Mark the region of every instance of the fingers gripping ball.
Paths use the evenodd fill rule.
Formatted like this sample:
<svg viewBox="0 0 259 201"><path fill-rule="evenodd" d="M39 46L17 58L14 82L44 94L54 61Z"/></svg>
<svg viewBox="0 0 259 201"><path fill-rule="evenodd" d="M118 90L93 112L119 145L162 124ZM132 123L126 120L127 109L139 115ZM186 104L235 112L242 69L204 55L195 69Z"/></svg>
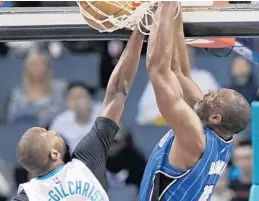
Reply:
<svg viewBox="0 0 259 201"><path fill-rule="evenodd" d="M79 3L81 8L81 12L83 13L84 18L89 26L100 31L104 31L113 28L115 25L117 20L121 20L132 14L133 10L141 4L133 1L81 1L77 3Z"/></svg>

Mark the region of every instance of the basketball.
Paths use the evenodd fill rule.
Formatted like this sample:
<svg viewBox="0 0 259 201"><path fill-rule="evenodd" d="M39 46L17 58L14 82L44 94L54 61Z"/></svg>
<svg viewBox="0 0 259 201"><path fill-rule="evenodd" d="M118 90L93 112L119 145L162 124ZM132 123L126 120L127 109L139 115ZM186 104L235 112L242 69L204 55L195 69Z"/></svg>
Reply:
<svg viewBox="0 0 259 201"><path fill-rule="evenodd" d="M95 20L88 18L88 17L84 15L84 18L89 26L101 31L109 29L113 27L115 27L114 26L111 21L108 20L109 16L112 16L114 18L120 19L120 17L125 16L129 16L134 9L140 5L140 2L128 1L80 1L80 5L84 12L89 14Z"/></svg>

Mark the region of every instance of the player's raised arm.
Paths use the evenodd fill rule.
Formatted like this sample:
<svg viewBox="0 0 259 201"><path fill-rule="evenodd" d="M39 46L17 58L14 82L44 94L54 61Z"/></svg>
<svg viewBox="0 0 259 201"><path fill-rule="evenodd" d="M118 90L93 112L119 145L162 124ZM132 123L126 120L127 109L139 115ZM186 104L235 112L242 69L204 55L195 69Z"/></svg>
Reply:
<svg viewBox="0 0 259 201"><path fill-rule="evenodd" d="M175 43L172 58L171 68L177 77L179 81L183 91L183 96L185 101L193 108L196 102L197 102L202 99L203 95L201 91L195 82L191 79L190 72L190 65L187 47L185 41L183 26L182 12L180 12L175 21L175 40L174 38Z"/></svg>
<svg viewBox="0 0 259 201"><path fill-rule="evenodd" d="M158 8L155 19L153 23L148 43L147 58L147 70L155 92L156 99L160 112L167 122L174 130L175 136L176 134L175 142L186 151L193 154L199 158L205 147L205 140L202 123L196 114L182 98L182 89L176 76L171 69L171 63L175 34L174 25L175 21L173 19L177 13L176 2L161 2Z"/></svg>
<svg viewBox="0 0 259 201"><path fill-rule="evenodd" d="M102 107L100 116L108 118L112 120L117 123L119 123L120 119L124 106L124 104L132 84L138 68L139 64L140 56L143 43L144 36L136 29L132 34L128 42L126 47L123 52L118 63L113 71L109 80L105 97Z"/></svg>
<svg viewBox="0 0 259 201"><path fill-rule="evenodd" d="M140 57L144 36L136 29L132 34L121 56L119 61L110 77L104 101L101 109L100 116L96 120L90 132L81 140L76 148L73 153L73 157L80 160L85 163L87 167L91 170L96 177L101 183L105 189L107 188L105 175L106 169L106 163L109 149L112 141L117 133L119 129L118 124L120 120L121 115L123 111L125 101L132 84L138 68L139 64Z"/></svg>

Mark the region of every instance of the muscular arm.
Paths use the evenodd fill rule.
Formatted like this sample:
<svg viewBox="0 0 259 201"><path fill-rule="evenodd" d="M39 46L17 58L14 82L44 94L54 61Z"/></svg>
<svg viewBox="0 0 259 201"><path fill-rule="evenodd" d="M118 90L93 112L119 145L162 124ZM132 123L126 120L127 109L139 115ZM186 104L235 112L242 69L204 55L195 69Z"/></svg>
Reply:
<svg viewBox="0 0 259 201"><path fill-rule="evenodd" d="M183 24L182 13L180 13L176 19L175 22L175 37L174 39L175 43L172 57L171 68L177 77L183 91L183 97L184 99L192 109L194 105L195 105L195 103L202 99L203 95L201 91L195 82L191 79L190 72L190 66L187 47L185 41L183 29Z"/></svg>
<svg viewBox="0 0 259 201"><path fill-rule="evenodd" d="M176 2L161 2L158 9L155 19L153 23L148 43L147 58L147 70L154 89L158 107L162 115L167 122L173 129L176 136L175 141L179 148L193 155L195 159L199 158L205 147L205 137L204 137L202 124L199 118L196 114L185 102L182 97L182 89L178 80L175 74L171 69L171 62L175 36L174 23L177 23L173 19L176 13L175 6ZM171 152L169 159L171 163Z"/></svg>
<svg viewBox="0 0 259 201"><path fill-rule="evenodd" d="M124 104L136 74L137 68L139 64L140 56L143 43L144 36L137 30L135 30L132 35L128 42L127 46L122 54L120 59L113 72L108 83L106 94L102 107L100 116L108 118L112 120L117 123L119 123L120 119L124 106Z"/></svg>
<svg viewBox="0 0 259 201"><path fill-rule="evenodd" d="M106 95L102 107L100 115L96 120L94 125L91 130L80 142L76 148L73 153L73 157L78 159L85 163L87 167L91 170L106 190L107 188L105 174L106 166L106 162L109 148L113 139L117 133L119 129L118 125L124 106L124 104L133 81L139 64L140 55L144 36L137 30L133 32L123 53L110 78L107 88Z"/></svg>

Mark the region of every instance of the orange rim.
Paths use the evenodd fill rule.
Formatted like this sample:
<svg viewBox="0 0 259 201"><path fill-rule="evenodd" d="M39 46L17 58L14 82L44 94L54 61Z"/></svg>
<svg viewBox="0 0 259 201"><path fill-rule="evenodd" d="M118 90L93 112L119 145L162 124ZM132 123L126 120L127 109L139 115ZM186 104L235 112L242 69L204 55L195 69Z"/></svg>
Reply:
<svg viewBox="0 0 259 201"><path fill-rule="evenodd" d="M223 48L230 47L234 46L236 39L234 38L202 38L198 39L194 38L196 39L186 39L186 44L191 46L203 48Z"/></svg>
<svg viewBox="0 0 259 201"><path fill-rule="evenodd" d="M140 2L132 1L131 4L133 8L134 9L135 9L139 6L140 6L142 1Z"/></svg>
<svg viewBox="0 0 259 201"><path fill-rule="evenodd" d="M206 48L223 48L230 47L234 46L236 39L235 37L231 38L207 38L191 39L187 39L186 42L188 45L197 47ZM213 5L225 5L229 4L228 1L215 1L214 0Z"/></svg>

